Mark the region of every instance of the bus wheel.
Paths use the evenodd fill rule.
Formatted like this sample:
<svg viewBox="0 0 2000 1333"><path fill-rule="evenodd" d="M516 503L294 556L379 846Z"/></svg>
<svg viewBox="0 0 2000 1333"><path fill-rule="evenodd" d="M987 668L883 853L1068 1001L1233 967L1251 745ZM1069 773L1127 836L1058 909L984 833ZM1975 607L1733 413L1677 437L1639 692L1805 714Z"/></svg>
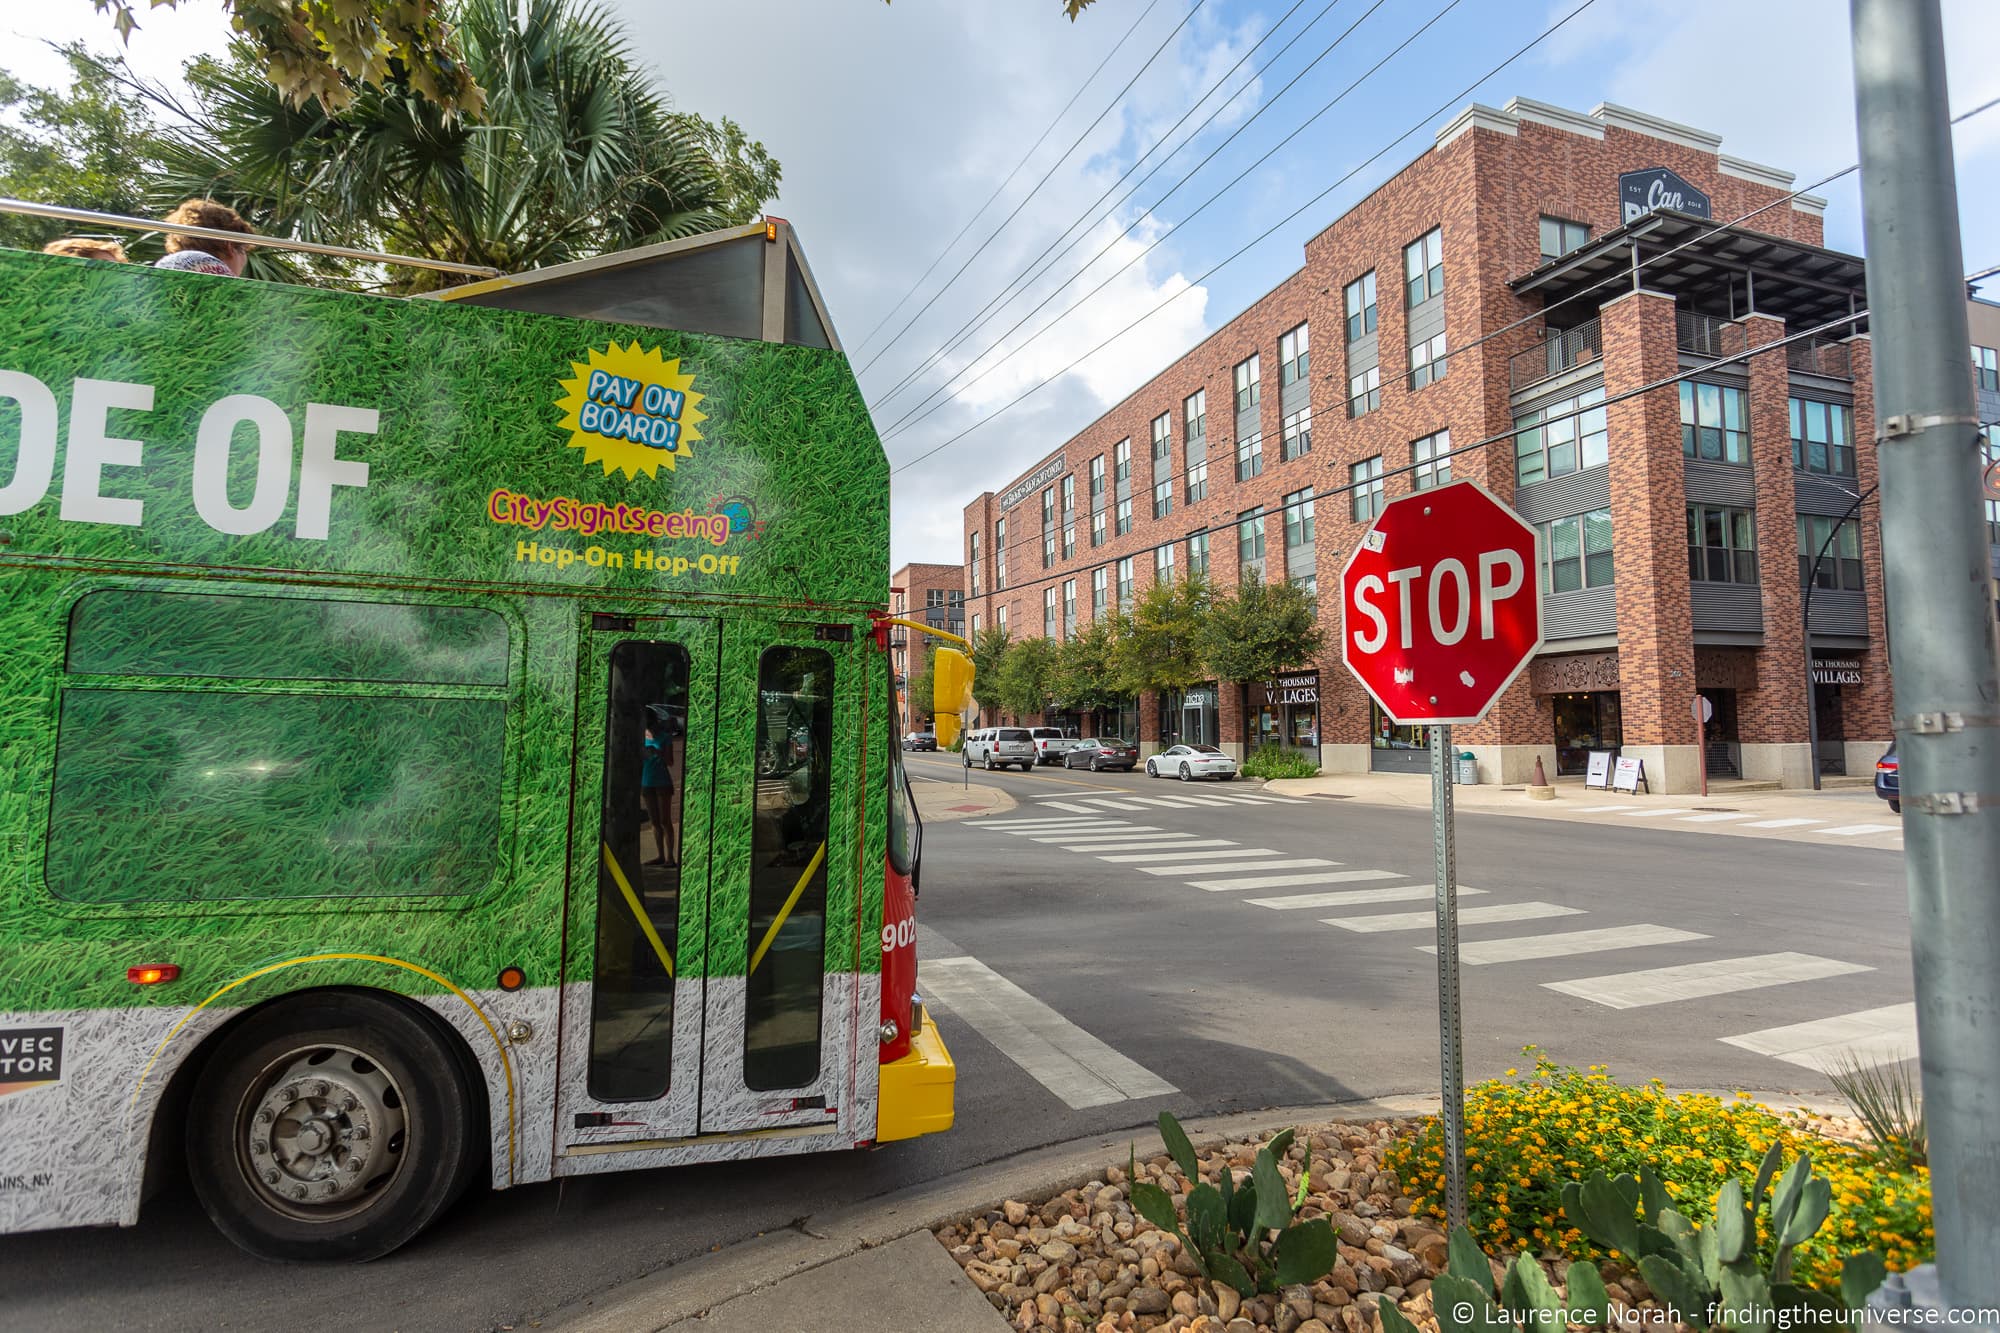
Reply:
<svg viewBox="0 0 2000 1333"><path fill-rule="evenodd" d="M458 1057L424 1021L393 1001L365 994L339 993L283 1001L253 1015L228 1035L200 1075L188 1113L187 1156L195 1190L218 1229L245 1250L268 1259L365 1261L384 1256L412 1238L448 1206L468 1182L473 1100Z"/></svg>

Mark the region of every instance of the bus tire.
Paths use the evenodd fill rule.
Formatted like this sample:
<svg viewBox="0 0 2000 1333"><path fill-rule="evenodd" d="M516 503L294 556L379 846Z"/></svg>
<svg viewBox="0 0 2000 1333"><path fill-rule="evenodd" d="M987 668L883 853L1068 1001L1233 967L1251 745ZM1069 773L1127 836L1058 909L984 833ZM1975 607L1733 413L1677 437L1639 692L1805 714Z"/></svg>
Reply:
<svg viewBox="0 0 2000 1333"><path fill-rule="evenodd" d="M394 1251L428 1226L470 1182L475 1101L461 1059L432 1026L393 999L363 992L327 992L280 1001L250 1015L226 1035L196 1083L187 1120L187 1161L194 1189L218 1230L247 1252L275 1261L373 1260Z"/></svg>

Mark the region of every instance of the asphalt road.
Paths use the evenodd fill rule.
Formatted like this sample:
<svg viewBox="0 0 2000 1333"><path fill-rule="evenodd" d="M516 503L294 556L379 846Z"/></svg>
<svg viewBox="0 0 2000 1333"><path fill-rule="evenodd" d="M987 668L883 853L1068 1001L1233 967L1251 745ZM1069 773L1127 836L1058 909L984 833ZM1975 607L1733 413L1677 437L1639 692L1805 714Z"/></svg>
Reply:
<svg viewBox="0 0 2000 1333"><path fill-rule="evenodd" d="M244 1257L216 1235L182 1189L152 1203L138 1228L0 1237L0 1324L17 1329L485 1329L515 1327L631 1278L830 1208L1050 1142L1150 1122L1160 1108L1198 1113L1433 1090L1437 1067L1435 966L1429 930L1388 921L1361 931L1324 922L1427 912L1432 843L1426 813L1329 800L1254 803L1255 785L1150 782L1142 776L1046 770L988 777L1021 802L1003 815L927 827L919 944L924 988L959 1066L958 1125L950 1133L870 1152L595 1177L470 1197L426 1236L384 1261L360 1267L273 1266ZM1464 946L1546 951L1545 937L1584 931L1602 950L1464 967L1468 1077L1498 1075L1535 1042L1557 1059L1681 1086L1824 1092L1824 1075L1721 1039L1904 1004L1912 998L1899 852L1708 834L1690 828L1564 823L1468 814L1458 822L1462 909L1510 918L1466 923ZM1380 900L1301 909L1255 900L1357 892L1386 893ZM959 781L951 756L913 756L919 779ZM1340 874L1338 881L1203 889L1200 883ZM1261 860L1335 863L1263 872L1193 869ZM1627 984L1626 974L1665 967L1681 972ZM1764 984L1716 994L1722 976ZM1139 805L1131 796L1203 802L1184 806Z"/></svg>

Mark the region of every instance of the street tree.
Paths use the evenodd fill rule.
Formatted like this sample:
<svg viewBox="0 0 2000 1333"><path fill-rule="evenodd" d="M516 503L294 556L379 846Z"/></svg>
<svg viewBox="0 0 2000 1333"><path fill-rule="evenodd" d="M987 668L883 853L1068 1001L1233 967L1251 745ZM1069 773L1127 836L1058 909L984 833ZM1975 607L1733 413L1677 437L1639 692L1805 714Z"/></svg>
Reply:
<svg viewBox="0 0 2000 1333"><path fill-rule="evenodd" d="M1241 690L1244 716L1248 716L1248 682L1266 679L1316 660L1325 648L1325 637L1318 625L1314 598L1298 585L1290 582L1267 583L1248 572L1231 593L1213 599L1203 638L1202 655L1215 679L1237 681Z"/></svg>
<svg viewBox="0 0 2000 1333"><path fill-rule="evenodd" d="M908 679L905 688L913 729L920 729L933 722L935 714L935 654L927 654L922 668Z"/></svg>
<svg viewBox="0 0 2000 1333"><path fill-rule="evenodd" d="M149 105L124 96L117 78L78 44L59 49L72 75L68 90L35 87L0 69L0 195L124 215L146 210L145 184L159 171L164 142ZM77 224L11 214L0 217L0 245L37 250L51 239L80 230ZM136 241L119 238L137 256Z"/></svg>
<svg viewBox="0 0 2000 1333"><path fill-rule="evenodd" d="M467 65L486 89L489 124L470 125L420 96L399 65L382 82L367 85L335 115L319 103L295 107L265 80L253 48L240 41L224 59L195 61L186 72L193 99L186 128L173 134L157 193L162 200L203 194L232 204L264 232L318 241L369 242L396 252L517 271L691 235L750 218L778 185L780 166L736 125L672 110L665 92L634 55L619 24L592 0L458 0L448 10ZM391 290L416 290L460 280L433 273L398 271L388 277ZM158 100L172 102L171 94L131 81Z"/></svg>
<svg viewBox="0 0 2000 1333"><path fill-rule="evenodd" d="M1049 639L1037 636L1012 643L1005 652L998 669L995 694L996 700L1004 710L1021 719L1038 720L1047 710L1057 657L1057 645Z"/></svg>
<svg viewBox="0 0 2000 1333"><path fill-rule="evenodd" d="M1000 667L1010 645L1008 630L998 627L987 627L974 634L969 655L974 668L974 693L976 701L982 709L994 707Z"/></svg>
<svg viewBox="0 0 2000 1333"><path fill-rule="evenodd" d="M1139 594L1114 650L1117 680L1124 693L1157 692L1179 694L1209 677L1203 649L1211 598L1210 584L1196 575L1173 581L1156 581Z"/></svg>
<svg viewBox="0 0 2000 1333"><path fill-rule="evenodd" d="M465 56L445 0L224 0L233 27L267 82L291 108L302 108L314 100L330 113L346 110L365 88L398 84L448 118L481 118L486 96ZM126 43L137 28L136 0L90 0ZM150 0L149 10L177 8L184 0Z"/></svg>
<svg viewBox="0 0 2000 1333"><path fill-rule="evenodd" d="M1050 686L1051 697L1061 707L1074 712L1091 714L1097 719L1096 734L1102 734L1102 712L1117 707L1125 697L1119 686L1115 659L1121 622L1120 617L1108 616L1087 621L1073 632L1059 647Z"/></svg>

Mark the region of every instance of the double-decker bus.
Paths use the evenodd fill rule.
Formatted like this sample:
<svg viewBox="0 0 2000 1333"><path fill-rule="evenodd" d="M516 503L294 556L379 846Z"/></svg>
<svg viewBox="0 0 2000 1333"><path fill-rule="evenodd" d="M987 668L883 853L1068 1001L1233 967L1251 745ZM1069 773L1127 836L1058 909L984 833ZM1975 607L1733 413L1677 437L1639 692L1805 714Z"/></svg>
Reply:
<svg viewBox="0 0 2000 1333"><path fill-rule="evenodd" d="M370 1259L410 1239L470 1185L879 1144L950 1127L954 1066L916 994L913 909L920 829L900 761L886 643L889 481L885 455L790 226L779 220L403 300L0 250L0 1232L137 1222L143 1200L177 1159L219 1229L255 1254L286 1259Z"/></svg>

